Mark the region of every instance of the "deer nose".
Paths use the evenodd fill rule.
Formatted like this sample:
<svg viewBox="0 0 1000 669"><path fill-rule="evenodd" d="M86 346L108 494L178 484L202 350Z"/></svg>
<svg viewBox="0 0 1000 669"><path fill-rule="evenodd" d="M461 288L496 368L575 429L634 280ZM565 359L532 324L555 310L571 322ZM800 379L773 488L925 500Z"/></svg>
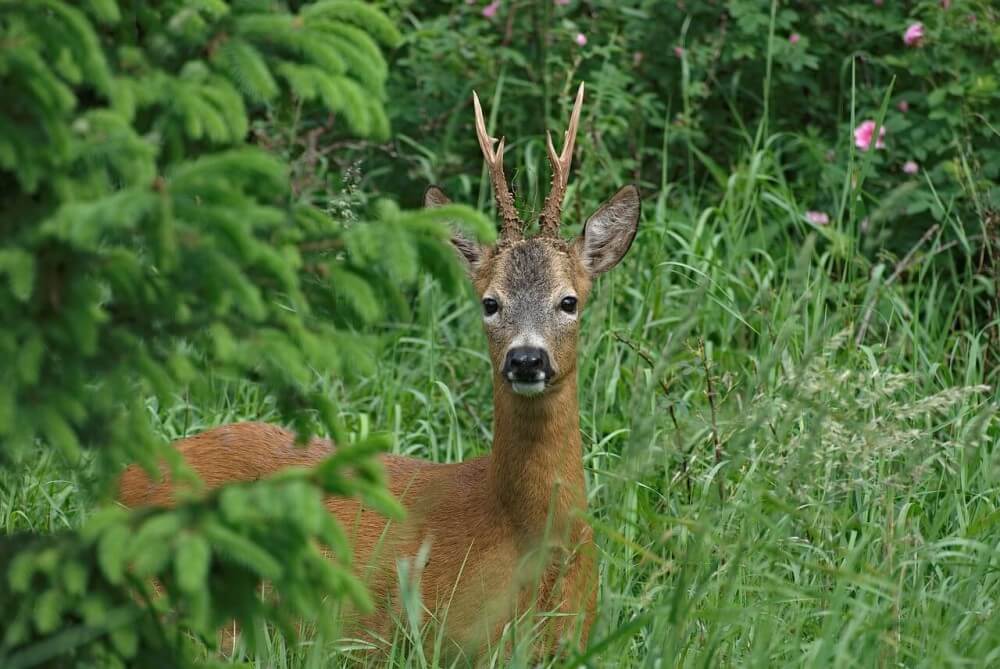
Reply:
<svg viewBox="0 0 1000 669"><path fill-rule="evenodd" d="M543 348L525 346L511 348L507 354L503 372L505 377L510 380L534 382L544 380L552 374L547 353Z"/></svg>

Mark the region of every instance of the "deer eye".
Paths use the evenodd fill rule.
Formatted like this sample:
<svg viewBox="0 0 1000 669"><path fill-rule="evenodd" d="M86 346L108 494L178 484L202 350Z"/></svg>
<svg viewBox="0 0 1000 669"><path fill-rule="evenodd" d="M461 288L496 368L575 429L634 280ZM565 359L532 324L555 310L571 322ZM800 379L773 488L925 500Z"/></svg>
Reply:
<svg viewBox="0 0 1000 669"><path fill-rule="evenodd" d="M483 298L482 303L485 315L489 316L495 314L499 309L499 303L495 299L491 298Z"/></svg>
<svg viewBox="0 0 1000 669"><path fill-rule="evenodd" d="M560 303L560 309L566 313L571 314L576 313L577 307L577 298L572 296L566 296Z"/></svg>

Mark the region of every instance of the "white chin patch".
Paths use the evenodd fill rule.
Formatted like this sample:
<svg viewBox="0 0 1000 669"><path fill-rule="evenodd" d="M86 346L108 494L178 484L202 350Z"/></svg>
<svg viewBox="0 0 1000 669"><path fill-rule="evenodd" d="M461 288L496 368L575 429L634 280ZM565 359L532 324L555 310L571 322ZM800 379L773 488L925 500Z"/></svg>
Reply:
<svg viewBox="0 0 1000 669"><path fill-rule="evenodd" d="M527 382L512 381L512 387L515 393L524 396L533 396L541 394L544 391L545 385L544 379L539 381Z"/></svg>

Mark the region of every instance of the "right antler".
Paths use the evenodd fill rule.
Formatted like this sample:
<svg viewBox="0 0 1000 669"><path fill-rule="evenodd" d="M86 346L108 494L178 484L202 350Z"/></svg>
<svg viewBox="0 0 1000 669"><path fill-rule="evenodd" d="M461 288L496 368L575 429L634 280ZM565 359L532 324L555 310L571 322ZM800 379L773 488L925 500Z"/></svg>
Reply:
<svg viewBox="0 0 1000 669"><path fill-rule="evenodd" d="M478 95L473 91L473 97L477 137L488 168L498 210L502 219L500 241L515 241L523 238L523 226L514 207L514 200L507 184L503 169L504 138L502 136L494 151L493 144L496 140L488 135Z"/></svg>
<svg viewBox="0 0 1000 669"><path fill-rule="evenodd" d="M552 171L552 179L550 191L544 203L540 218L540 235L544 237L558 237L561 220L561 214L562 202L566 192L584 94L584 85L582 81L577 93L568 128L564 136L564 141L562 152L557 155L552 141L551 132L547 133L547 151Z"/></svg>

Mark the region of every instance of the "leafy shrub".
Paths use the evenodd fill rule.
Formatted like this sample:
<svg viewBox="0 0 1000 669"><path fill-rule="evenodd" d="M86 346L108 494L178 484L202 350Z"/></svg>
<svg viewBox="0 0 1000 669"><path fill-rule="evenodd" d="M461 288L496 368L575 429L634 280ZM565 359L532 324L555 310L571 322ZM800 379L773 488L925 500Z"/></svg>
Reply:
<svg viewBox="0 0 1000 669"><path fill-rule="evenodd" d="M272 480L227 486L206 498L180 505L176 510L128 513L116 507L93 515L79 533L65 532L47 536L17 534L0 539L0 564L5 565L0 594L10 616L0 639L0 655L6 666L21 667L47 663L100 666L183 667L200 654L196 638L214 647L219 630L236 618L247 623L240 631L251 647L259 646L259 621L271 621L292 638L302 620L315 621L320 631L332 636L336 622L326 597L339 594L344 605L369 612L372 601L349 569L350 545L318 493L361 496L371 507L394 518L401 512L382 487L381 471L366 457L386 443L372 438L360 448L343 449L315 469L286 472ZM260 584L265 581L281 598L259 596ZM354 477L344 477L344 468L352 464Z"/></svg>
<svg viewBox="0 0 1000 669"><path fill-rule="evenodd" d="M177 458L150 426L147 398L168 407L182 391L207 387L213 375L247 379L272 394L281 418L293 424L303 440L318 429L331 433L345 449L323 471L247 490L233 490L171 511L100 514L78 531L45 538L14 537L4 540L0 593L9 616L0 639L0 665L16 666L81 659L173 665L190 657L184 630L213 642L212 626L233 615L251 629L259 618L281 621L314 614L327 595L346 595L365 603L354 577L320 558L319 544L350 555L322 507L322 493L364 493L377 501L380 475L364 462L378 439L361 439L353 450L332 399L316 389L317 375L353 373L370 367L378 338L370 336L387 305L406 305L405 292L422 264L453 287L459 272L447 246L446 218L488 230L482 218L458 206L441 213L404 213L389 201L372 206L372 221L330 217L327 204L294 192L284 157L247 143L250 126L269 115L290 119L299 113L336 115L338 136L385 138L388 134L384 84L389 70L380 48L398 44L399 32L383 14L361 2L330 0L302 4L295 14L276 3L173 0L155 3L45 1L0 4L0 85L6 102L0 118L0 187L5 195L0 227L6 244L0 252L0 358L11 363L0 366L0 462L17 465L41 449L56 448L72 463L94 463L95 482L106 485L124 463L138 461L154 472L159 457ZM266 578L274 584L283 606L263 608L247 586ZM167 596L155 603L144 579L156 575ZM366 474L350 486L335 471L342 465ZM288 122L284 131L294 138L306 130ZM293 554L303 559L295 565L277 561Z"/></svg>
<svg viewBox="0 0 1000 669"><path fill-rule="evenodd" d="M415 24L389 83L392 117L405 149L403 160L394 159L378 182L394 193L421 177L441 180L487 201L459 171L475 157L476 145L465 108L472 88L495 101L496 133L504 133L518 158L509 160L524 206L537 209L545 189L544 128L562 129L565 123L565 103L576 80L588 82L587 120L579 148L580 197L606 198L585 182L592 173L599 184L630 177L652 193L674 184L689 189L724 190L726 173L746 150L775 134L784 172L803 209L819 211L852 236L862 237L870 254L883 247L906 251L928 226L952 213L961 218L966 235L982 234L984 209L997 209L1000 196L994 184L1000 171L996 110L1000 108L1000 81L995 57L997 8L987 1L772 3L765 0L714 2L607 1L430 3L396 0L382 5ZM866 120L878 120L883 101L889 103L884 118L885 148L868 154L854 145L854 129ZM844 197L845 184L857 177L862 157L872 162L857 204ZM923 38L907 45L903 36L912 25L921 24ZM927 178L934 191L914 187Z"/></svg>

